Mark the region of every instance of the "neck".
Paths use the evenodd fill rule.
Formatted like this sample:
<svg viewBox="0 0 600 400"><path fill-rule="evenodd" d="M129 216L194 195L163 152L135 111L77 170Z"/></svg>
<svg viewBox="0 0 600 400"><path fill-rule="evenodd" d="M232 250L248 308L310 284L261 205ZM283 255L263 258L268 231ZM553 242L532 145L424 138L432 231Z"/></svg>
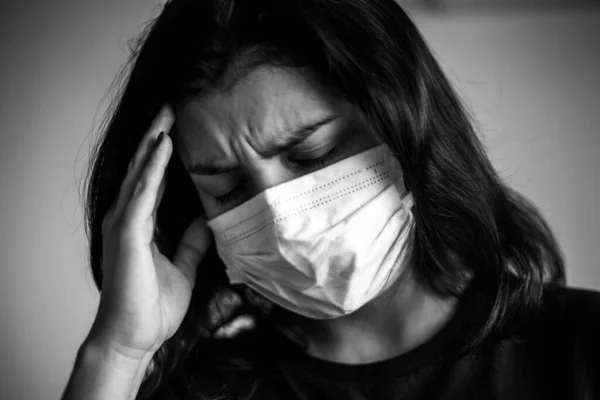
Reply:
<svg viewBox="0 0 600 400"><path fill-rule="evenodd" d="M420 345L436 334L451 317L456 305L456 298L444 299L436 296L419 284L409 275L401 277L401 282L356 311L348 315L329 320L301 319L300 324L308 339L308 354L312 356L330 361L347 364L362 364L384 360L404 353Z"/></svg>

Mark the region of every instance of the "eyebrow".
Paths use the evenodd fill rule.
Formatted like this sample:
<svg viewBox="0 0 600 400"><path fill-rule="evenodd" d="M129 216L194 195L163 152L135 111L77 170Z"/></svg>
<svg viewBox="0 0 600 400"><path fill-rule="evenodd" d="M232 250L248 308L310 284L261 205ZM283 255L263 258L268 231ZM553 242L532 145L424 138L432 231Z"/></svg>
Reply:
<svg viewBox="0 0 600 400"><path fill-rule="evenodd" d="M321 127L330 123L340 116L336 114L332 114L319 119L319 120L301 126L291 131L277 134L273 143L270 143L262 149L255 149L262 157L267 158L273 157L279 153L287 151L300 144L306 140ZM224 174L240 169L239 165L235 164L228 164L217 160L215 163L206 163L198 160L186 168L189 174L194 175L207 175L207 176Z"/></svg>

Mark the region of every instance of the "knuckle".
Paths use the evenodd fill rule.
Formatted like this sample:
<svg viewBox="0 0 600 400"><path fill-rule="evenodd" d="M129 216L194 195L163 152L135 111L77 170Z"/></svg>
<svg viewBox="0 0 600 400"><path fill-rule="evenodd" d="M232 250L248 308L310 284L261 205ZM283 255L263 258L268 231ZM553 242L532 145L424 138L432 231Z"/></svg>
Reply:
<svg viewBox="0 0 600 400"><path fill-rule="evenodd" d="M126 227L122 227L124 228L119 229L119 231L115 233L115 238L118 242L122 244L131 242L133 237L134 237L134 233L132 229Z"/></svg>
<svg viewBox="0 0 600 400"><path fill-rule="evenodd" d="M135 195L139 195L145 191L148 188L149 184L147 177L141 177L141 178L137 180L134 186L134 189L133 194Z"/></svg>
<svg viewBox="0 0 600 400"><path fill-rule="evenodd" d="M119 243L125 243L131 240L131 238L135 236L135 230L132 225L133 224L128 223L124 220L111 232L114 240L115 240Z"/></svg>

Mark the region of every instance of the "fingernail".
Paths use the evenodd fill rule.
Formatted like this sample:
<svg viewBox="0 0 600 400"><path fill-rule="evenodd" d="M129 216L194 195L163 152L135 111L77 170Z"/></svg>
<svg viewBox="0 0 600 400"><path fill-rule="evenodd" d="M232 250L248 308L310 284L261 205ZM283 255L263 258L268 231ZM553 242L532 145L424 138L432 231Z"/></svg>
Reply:
<svg viewBox="0 0 600 400"><path fill-rule="evenodd" d="M174 119L174 113L172 108L167 104L166 103L163 107L162 112L163 120L166 121L170 121L173 117Z"/></svg>
<svg viewBox="0 0 600 400"><path fill-rule="evenodd" d="M156 150L158 148L162 141L164 137L164 131L161 131L156 140L154 148Z"/></svg>

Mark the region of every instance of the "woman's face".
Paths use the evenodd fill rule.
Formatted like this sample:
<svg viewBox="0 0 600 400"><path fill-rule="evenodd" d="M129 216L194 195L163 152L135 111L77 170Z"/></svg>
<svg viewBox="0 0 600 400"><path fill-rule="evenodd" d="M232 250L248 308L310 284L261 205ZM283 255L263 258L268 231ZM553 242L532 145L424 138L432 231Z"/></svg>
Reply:
<svg viewBox="0 0 600 400"><path fill-rule="evenodd" d="M356 108L336 96L305 71L264 66L255 69L245 76L229 91L216 91L196 98L178 109L174 141L175 148L195 185L208 219L213 218L248 200L262 191L293 179L375 146L379 143Z"/></svg>

